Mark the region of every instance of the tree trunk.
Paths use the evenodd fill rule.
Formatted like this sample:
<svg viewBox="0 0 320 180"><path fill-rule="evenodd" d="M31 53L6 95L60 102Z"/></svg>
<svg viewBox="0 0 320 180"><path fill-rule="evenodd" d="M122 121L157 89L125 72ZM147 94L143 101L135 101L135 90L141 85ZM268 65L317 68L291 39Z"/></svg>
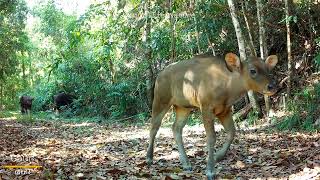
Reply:
<svg viewBox="0 0 320 180"><path fill-rule="evenodd" d="M35 77L34 74L36 73L33 73L33 67L34 67L32 63L32 62L31 58L28 62L30 62L28 64L29 68L28 66L29 70L29 76L30 80L29 78L30 87L33 87L33 84L35 80L34 77Z"/></svg>
<svg viewBox="0 0 320 180"><path fill-rule="evenodd" d="M25 65L26 62L25 61L27 60L23 59L22 60L22 79L23 79L22 83L24 88L26 88L28 86L28 82L26 74L26 63ZM23 51L22 54L24 53Z"/></svg>
<svg viewBox="0 0 320 180"><path fill-rule="evenodd" d="M203 53L201 52L200 41L199 25L199 24L196 13L195 12L195 6L197 6L197 1L193 0L190 0L190 10L192 11L193 15L193 20L195 24L196 30L195 28L196 32L197 45L198 49L198 54Z"/></svg>
<svg viewBox="0 0 320 180"><path fill-rule="evenodd" d="M198 54L203 53L201 52L200 41L200 36L198 22L195 14L194 16L194 20L196 28L196 37L198 50Z"/></svg>
<svg viewBox="0 0 320 180"><path fill-rule="evenodd" d="M210 48L212 52L213 55L216 56L215 49L214 51L213 43L211 42L209 34L208 29L206 29L206 33L208 44L208 48Z"/></svg>
<svg viewBox="0 0 320 180"><path fill-rule="evenodd" d="M233 0L228 0L228 3L232 20L235 30L237 38L237 40L239 48L240 57L242 61L243 61L247 59L246 57L245 46L244 39L242 33L242 32L239 21L237 16L236 11Z"/></svg>
<svg viewBox="0 0 320 180"><path fill-rule="evenodd" d="M246 27L248 32L249 40L247 42L249 43L247 43L249 47L250 51L250 54L253 56L257 56L257 55L256 51L254 47L253 38L251 30L252 23L249 21L246 15L246 10L245 10L247 6L246 4L243 4L248 2L242 2L242 12L246 25Z"/></svg>
<svg viewBox="0 0 320 180"><path fill-rule="evenodd" d="M262 0L256 0L257 8L257 14L259 25L259 38L260 52L260 56L262 60L265 60L267 56L267 48L266 39L265 26L265 22L263 8L263 4ZM266 95L264 95L265 104L266 108L266 115L269 116L270 108L270 100L268 96Z"/></svg>
<svg viewBox="0 0 320 180"><path fill-rule="evenodd" d="M110 73L112 84L115 84L116 82L116 71L114 67L114 65L111 58L108 60Z"/></svg>
<svg viewBox="0 0 320 180"><path fill-rule="evenodd" d="M149 11L150 5L150 0L147 0L145 3L144 7L144 11L146 19L144 32L143 35L143 43L146 47L145 48L145 54L144 52L145 59L148 63L148 67L146 84L147 100L148 106L151 110L152 109L153 93L153 87L152 89L154 82L154 76L152 62L152 51L150 47L150 40L151 24L151 20Z"/></svg>
<svg viewBox="0 0 320 180"><path fill-rule="evenodd" d="M2 110L3 106L3 84L1 81L0 86L0 110Z"/></svg>
<svg viewBox="0 0 320 180"><path fill-rule="evenodd" d="M311 11L312 1L308 1L307 4L308 2L308 14L309 18L308 16L309 24L311 25L309 25L310 41L309 43L311 44L310 53L311 54L313 54L315 49L315 42L314 40L316 36L316 32L315 27L313 20L313 18L311 14Z"/></svg>
<svg viewBox="0 0 320 180"><path fill-rule="evenodd" d="M289 17L291 16L291 10L292 0L285 0L285 8L286 20L287 38L287 46L288 62L287 67L288 65L288 75L287 86L287 90L288 98L290 98L291 93L292 77L293 71L292 64L292 60L291 43L291 34L290 21Z"/></svg>
<svg viewBox="0 0 320 180"><path fill-rule="evenodd" d="M233 0L228 0L228 3L232 20L235 30L237 38L239 49L240 57L242 61L248 60L247 59L245 49L245 45L243 35L242 37L242 32L239 21L237 16L236 11ZM261 113L261 110L259 105L257 99L252 91L249 91L248 94L249 99L251 104L254 109L258 111L260 117Z"/></svg>
<svg viewBox="0 0 320 180"><path fill-rule="evenodd" d="M109 72L110 70L111 83L114 84L116 83L116 70L114 66L114 64L112 60L109 55L105 56L104 57L104 61L108 64ZM108 46L108 42L106 41L107 37L105 34L105 30L104 32L103 30L101 40L103 45L106 46Z"/></svg>
<svg viewBox="0 0 320 180"><path fill-rule="evenodd" d="M195 12L195 8L194 7L192 8L193 14L195 16L193 16L195 24L196 37L198 50L198 54L202 53L200 43L200 35L199 24L197 16ZM193 6L197 6L197 1L194 1L193 4Z"/></svg>
<svg viewBox="0 0 320 180"><path fill-rule="evenodd" d="M25 65L25 61L23 58L22 63L22 76L24 81L26 81L26 72L25 74L26 70Z"/></svg>
<svg viewBox="0 0 320 180"><path fill-rule="evenodd" d="M257 14L259 26L259 38L260 52L260 56L263 60L264 59L267 57L267 48L266 41L265 24L263 8L262 0L256 0L257 6Z"/></svg>
<svg viewBox="0 0 320 180"><path fill-rule="evenodd" d="M176 40L175 36L176 26L176 17L174 16L173 9L174 0L170 0L170 16L171 32L171 55L170 59L171 63L175 62L176 56Z"/></svg>
<svg viewBox="0 0 320 180"><path fill-rule="evenodd" d="M187 37L188 37L188 42L191 43L192 41L191 34L189 33ZM193 49L190 45L189 52L190 50L190 54L192 57L193 53Z"/></svg>

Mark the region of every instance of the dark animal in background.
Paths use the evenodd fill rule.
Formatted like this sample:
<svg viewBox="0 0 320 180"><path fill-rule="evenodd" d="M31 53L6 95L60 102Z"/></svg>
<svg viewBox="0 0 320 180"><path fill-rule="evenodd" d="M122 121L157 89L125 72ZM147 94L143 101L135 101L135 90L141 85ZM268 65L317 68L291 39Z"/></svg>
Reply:
<svg viewBox="0 0 320 180"><path fill-rule="evenodd" d="M34 98L30 96L28 96L24 95L20 97L20 99L21 113L23 114L31 111L32 106L32 102Z"/></svg>
<svg viewBox="0 0 320 180"><path fill-rule="evenodd" d="M55 110L56 110L60 111L62 106L67 106L71 104L73 102L74 96L66 93L64 92L62 92L54 96Z"/></svg>

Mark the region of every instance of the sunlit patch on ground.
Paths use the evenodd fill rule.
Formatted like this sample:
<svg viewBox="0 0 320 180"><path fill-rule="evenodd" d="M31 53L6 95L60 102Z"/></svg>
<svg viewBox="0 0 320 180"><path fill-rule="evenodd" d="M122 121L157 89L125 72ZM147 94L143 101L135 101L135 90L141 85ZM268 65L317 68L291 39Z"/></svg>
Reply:
<svg viewBox="0 0 320 180"><path fill-rule="evenodd" d="M38 122L32 124L22 123L7 119L0 119L0 126L1 139L0 144L0 165L38 165L43 167L39 169L31 169L30 174L20 175L14 174L14 170L2 170L1 179L20 179L28 177L30 179L58 178L63 179L89 178L107 179L203 179L206 165L207 151L204 129L202 125L184 128L184 141L187 152L193 167L193 171L189 173L182 170L176 145L174 141L170 127L161 128L157 137L154 158L154 164L150 167L146 167L145 158L149 134L147 126L139 127L105 126L92 123L78 124L49 121ZM271 133L263 130L256 130L256 132L249 131L239 132L225 159L216 164L217 179L320 179L320 133L287 133L275 132ZM217 134L217 146L220 147L224 141L225 133L222 131Z"/></svg>

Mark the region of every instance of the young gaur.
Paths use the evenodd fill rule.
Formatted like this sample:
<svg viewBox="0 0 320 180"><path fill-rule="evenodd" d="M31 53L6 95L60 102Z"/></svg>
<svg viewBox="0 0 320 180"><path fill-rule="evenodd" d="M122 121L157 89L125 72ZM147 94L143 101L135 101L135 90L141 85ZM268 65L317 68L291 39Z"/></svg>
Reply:
<svg viewBox="0 0 320 180"><path fill-rule="evenodd" d="M182 131L186 123L187 117L194 108L200 109L207 139L208 155L206 174L208 179L214 179L214 169L215 163L224 157L234 138L235 130L232 114L231 107L236 100L250 90L268 95L273 95L277 90L277 86L275 82L271 77L269 73L277 63L278 59L275 55L268 56L264 63L261 59L254 57L249 57L245 62L241 62L238 56L232 53L227 53L224 60L220 58L206 55L199 55L189 60L174 63L165 68L158 76L155 83L154 92L154 98L153 102L149 144L147 152L147 164L152 165L155 137L161 124L163 118L171 106L173 106L176 114L176 119L173 125L173 130L174 138L177 144L181 162L185 170L191 170L191 165L183 146ZM226 141L221 149L215 153L214 147L216 140L216 134L214 128L214 117L218 118L227 133L227 137Z"/></svg>

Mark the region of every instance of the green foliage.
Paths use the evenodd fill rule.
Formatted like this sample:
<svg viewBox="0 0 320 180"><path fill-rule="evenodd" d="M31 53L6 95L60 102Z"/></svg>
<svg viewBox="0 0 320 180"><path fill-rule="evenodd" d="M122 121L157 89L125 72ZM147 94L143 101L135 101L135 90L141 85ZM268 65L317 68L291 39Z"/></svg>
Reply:
<svg viewBox="0 0 320 180"><path fill-rule="evenodd" d="M33 97L34 97L33 103L32 110L36 112L39 111L43 111L48 110L53 108L53 97L55 94L53 93L57 92L56 89L56 88L53 84L49 84L49 83L45 86L37 86L34 90L27 93Z"/></svg>
<svg viewBox="0 0 320 180"><path fill-rule="evenodd" d="M320 52L318 52L314 59L314 63L318 71L320 71ZM317 45L318 48L320 48L320 37L318 37L315 41Z"/></svg>
<svg viewBox="0 0 320 180"><path fill-rule="evenodd" d="M74 16L66 14L56 6L55 1L49 0L39 4L31 11L33 16L37 17L28 35L21 33L24 44L32 53L21 57L22 70L26 73L22 76L24 80L20 82L21 76L14 76L17 78L7 86L11 93L14 88L12 97L5 93L2 101L14 108L18 107L18 99L20 95L26 94L34 97L33 112L51 110L53 106L53 96L61 91L73 94L76 98L70 109L66 109L60 116L100 116L115 120L128 117L134 117L138 121L145 118L149 114L146 98L146 72L151 67L155 69L155 74L167 64L171 54L171 28L170 21L167 17L168 10L167 5L160 1L152 4L150 8L150 15L152 23L150 38L150 42L146 43L142 40L145 23L144 12L144 2L138 1L122 2L115 2L107 1L91 5L87 12L78 18ZM187 17L177 17L176 22L176 52L178 60L189 58L197 47L195 35L194 20ZM195 15L198 20L206 18L207 22L211 22L211 13L215 12L228 19L227 13L215 6L205 6L201 3L196 3ZM209 36L217 36L223 25L222 20L208 26L203 21L197 30L205 32L210 28ZM190 7L182 1L176 1L173 7L173 13L177 14L185 11ZM145 61L144 50L148 47L152 49L152 63ZM207 45L206 36L200 35L200 47L205 49ZM6 3L6 8L14 13L15 7ZM19 61L9 61L17 64ZM27 86L32 82L32 87ZM31 37L31 42L27 37Z"/></svg>
<svg viewBox="0 0 320 180"><path fill-rule="evenodd" d="M202 117L200 111L196 111L192 113L191 113L189 117L187 118L189 118L187 124L191 126L197 125L202 123Z"/></svg>
<svg viewBox="0 0 320 180"><path fill-rule="evenodd" d="M247 118L247 122L251 125L254 125L259 118L259 114L257 110L251 110L248 114Z"/></svg>
<svg viewBox="0 0 320 180"><path fill-rule="evenodd" d="M26 50L26 35L23 30L24 30L27 10L26 5L24 1L16 0L10 1L2 0L0 3L0 45L0 55L1 59L0 64L0 82L3 83L5 82L6 78L15 73L18 63L18 53Z"/></svg>
<svg viewBox="0 0 320 180"><path fill-rule="evenodd" d="M25 124L34 123L36 119L35 119L31 113L27 113L29 114L20 114L16 115L16 120L21 123L27 123Z"/></svg>
<svg viewBox="0 0 320 180"><path fill-rule="evenodd" d="M288 103L288 109L290 113L291 111L291 115L285 117L283 121L282 121L277 125L278 129L283 130L290 130L295 131L299 130L312 131L316 131L320 129L320 127L316 127L315 122L319 117L320 113L320 104L319 106L320 98L320 84L316 84L315 86L311 88L307 88L295 94L295 96L296 100L294 100Z"/></svg>
<svg viewBox="0 0 320 180"><path fill-rule="evenodd" d="M27 35L24 30L26 21L26 15L28 11L26 4L23 0L2 0L0 3L0 107L7 109L13 109L17 108L17 95L22 89L25 84L25 79L20 78L17 74L21 73L19 66L20 62L21 62L23 70L24 64L28 61L29 39Z"/></svg>
<svg viewBox="0 0 320 180"><path fill-rule="evenodd" d="M31 113L25 114L21 114L20 112L14 111L0 111L0 118L4 118L15 119L19 122L24 123L31 123L35 122L36 118Z"/></svg>
<svg viewBox="0 0 320 180"><path fill-rule="evenodd" d="M314 62L316 66L316 67L318 70L319 72L320 70L320 54L319 54L314 58Z"/></svg>
<svg viewBox="0 0 320 180"><path fill-rule="evenodd" d="M18 112L10 111L0 111L0 118L7 118L15 116L17 113Z"/></svg>

